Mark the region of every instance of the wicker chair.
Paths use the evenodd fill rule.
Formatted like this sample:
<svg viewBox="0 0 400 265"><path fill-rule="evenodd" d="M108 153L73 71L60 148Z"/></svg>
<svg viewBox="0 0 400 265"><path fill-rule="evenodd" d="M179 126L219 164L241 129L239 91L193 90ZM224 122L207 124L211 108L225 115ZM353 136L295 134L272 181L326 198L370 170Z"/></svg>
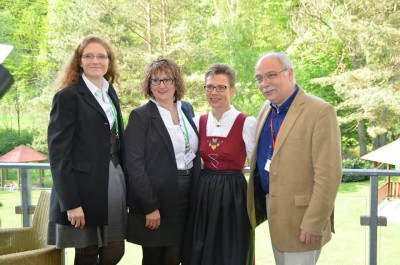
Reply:
<svg viewBox="0 0 400 265"><path fill-rule="evenodd" d="M4 229L0 229L0 264L14 265L25 265L23 264L36 265L49 264L53 265L64 264L64 251L48 245L46 243L46 238L49 212L50 192L42 191L40 195L38 203L34 213L33 221L31 227Z"/></svg>

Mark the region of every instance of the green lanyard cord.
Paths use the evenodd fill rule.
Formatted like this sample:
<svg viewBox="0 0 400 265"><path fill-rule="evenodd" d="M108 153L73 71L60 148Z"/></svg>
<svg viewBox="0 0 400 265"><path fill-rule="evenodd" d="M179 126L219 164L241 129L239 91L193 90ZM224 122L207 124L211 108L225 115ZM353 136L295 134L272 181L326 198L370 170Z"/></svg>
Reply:
<svg viewBox="0 0 400 265"><path fill-rule="evenodd" d="M119 132L118 121L117 112L113 102L108 94L109 93L106 93L109 100L109 103L111 107L111 111L114 118L115 125L116 131L116 137L119 138ZM95 93L95 94L98 98L102 100L102 99L98 94L98 92L102 90L98 90Z"/></svg>
<svg viewBox="0 0 400 265"><path fill-rule="evenodd" d="M180 113L181 119L183 122L184 127L185 131L182 130L183 136L184 134L185 142L185 150L187 151L189 150L190 142L189 135L186 124L185 120L182 113L182 110L180 110Z"/></svg>
<svg viewBox="0 0 400 265"><path fill-rule="evenodd" d="M111 110L114 117L115 123L116 133L116 137L119 138L119 132L118 121L117 112L113 102L107 92L108 99L109 97L109 102L111 106Z"/></svg>

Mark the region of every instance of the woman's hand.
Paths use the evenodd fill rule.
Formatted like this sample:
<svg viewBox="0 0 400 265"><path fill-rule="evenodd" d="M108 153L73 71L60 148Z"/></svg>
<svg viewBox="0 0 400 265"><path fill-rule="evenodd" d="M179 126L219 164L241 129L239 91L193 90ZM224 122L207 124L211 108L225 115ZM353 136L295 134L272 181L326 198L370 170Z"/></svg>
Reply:
<svg viewBox="0 0 400 265"><path fill-rule="evenodd" d="M151 213L146 215L146 220L145 227L146 227L151 230L154 230L159 228L160 224L160 213L158 209Z"/></svg>
<svg viewBox="0 0 400 265"><path fill-rule="evenodd" d="M82 207L77 207L79 208L72 209L67 211L68 220L72 223L70 224L74 226L77 228L83 229L85 225L85 220L84 213Z"/></svg>

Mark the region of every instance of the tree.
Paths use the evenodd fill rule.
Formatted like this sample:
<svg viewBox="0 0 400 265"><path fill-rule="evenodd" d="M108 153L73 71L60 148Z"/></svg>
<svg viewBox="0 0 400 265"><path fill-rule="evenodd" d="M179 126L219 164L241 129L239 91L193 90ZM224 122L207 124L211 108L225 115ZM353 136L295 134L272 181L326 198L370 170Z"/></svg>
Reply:
<svg viewBox="0 0 400 265"><path fill-rule="evenodd" d="M29 101L40 95L41 89L37 87L36 81L40 75L46 72L46 64L41 56L46 39L45 35L47 27L46 15L47 11L46 1L42 0L33 2L25 0L18 0L14 1L5 1L0 8L0 22L5 29L0 34L2 41L15 46L6 65L15 79L14 85L2 100L2 104L8 105L10 104L14 106L15 113L17 114L17 124L18 132L20 132L20 116L26 111L25 104L29 104Z"/></svg>
<svg viewBox="0 0 400 265"><path fill-rule="evenodd" d="M291 48L294 53L298 55L302 47L309 46L305 53L305 59L325 55L331 63L330 70L324 75L316 75L312 83L323 88L333 88L334 94L338 96L338 112L347 115L340 118L343 123L356 123L359 133L359 143L366 143L364 127L375 144L374 149L384 144L386 137L380 137L385 140L378 143L379 136L387 134L396 137L400 134L397 123L392 117L399 117L399 99L396 93L399 89L399 74L395 70L399 62L400 51L398 46L400 39L398 26L399 18L396 1L349 1L345 2L329 1L320 2L308 0L300 2L299 10L294 19L295 23L294 29L299 36ZM361 156L367 150L366 146L361 146L360 151ZM325 64L323 60L318 60L314 64ZM324 49L317 50L318 44ZM396 45L386 45L390 42ZM305 63L308 67L313 64Z"/></svg>
<svg viewBox="0 0 400 265"><path fill-rule="evenodd" d="M265 100L254 83L254 65L262 52L283 50L287 52L294 62L297 82L306 91L321 97L336 106L340 117L344 148L354 148L360 144L360 154L365 153L370 145L377 147L400 136L400 126L396 119L399 115L399 103L398 94L400 77L397 70L400 60L399 29L400 17L396 0L386 0L376 2L369 0L326 1L304 0L274 0L270 1L254 0L183 0L179 1L151 0L126 1L122 0L79 1L73 0L8 1L0 0L1 41L17 47L6 64L17 79L13 88L2 100L1 109L20 116L35 113L37 117L31 128L39 132L34 144L38 150L46 151L46 134L49 114L57 73L80 40L86 35L100 35L110 41L116 53L122 81L116 85L125 118L131 110L147 101L141 94L139 88L145 65L159 56L169 57L182 67L186 82L187 92L184 99L192 102L197 113L204 113L208 108L204 95L204 72L212 64L218 62L228 63L236 69L238 78L238 92L232 103L241 111L256 117L260 105ZM5 104L12 104L14 109L9 109Z"/></svg>

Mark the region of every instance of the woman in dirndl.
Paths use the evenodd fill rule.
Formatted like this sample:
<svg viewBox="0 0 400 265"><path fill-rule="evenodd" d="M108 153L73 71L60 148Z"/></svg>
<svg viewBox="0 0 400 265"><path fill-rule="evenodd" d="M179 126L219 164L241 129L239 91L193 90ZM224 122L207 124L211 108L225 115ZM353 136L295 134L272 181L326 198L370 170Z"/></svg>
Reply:
<svg viewBox="0 0 400 265"><path fill-rule="evenodd" d="M256 123L255 117L249 117L235 109L230 103L230 99L235 95L236 91L235 83L236 79L235 71L228 64L214 64L207 71L205 75L205 91L207 100L212 109L208 114L194 118L200 137L200 154L203 161L203 168L197 182L197 188L195 196L195 205L192 210L190 223L187 230L188 238L183 264L198 265L235 265L254 264L254 231L250 225L247 213L246 200L247 183L242 171L245 166L246 157L250 157L254 142Z"/></svg>

